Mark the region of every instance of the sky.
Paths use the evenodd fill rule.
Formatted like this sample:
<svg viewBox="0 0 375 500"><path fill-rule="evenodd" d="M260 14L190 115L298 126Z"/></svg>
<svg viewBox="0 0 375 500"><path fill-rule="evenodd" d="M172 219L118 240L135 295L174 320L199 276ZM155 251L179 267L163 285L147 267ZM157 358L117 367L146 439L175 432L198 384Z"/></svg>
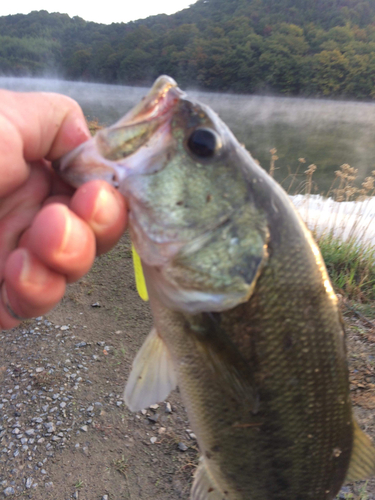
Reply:
<svg viewBox="0 0 375 500"><path fill-rule="evenodd" d="M181 10L196 2L196 0L107 0L103 1L83 0L20 0L4 1L0 1L0 16L21 13L26 14L32 11L39 10L45 10L49 12L55 12L66 13L71 17L78 16L88 21L93 21L99 23L109 24L113 22L127 22L162 13L171 14Z"/></svg>

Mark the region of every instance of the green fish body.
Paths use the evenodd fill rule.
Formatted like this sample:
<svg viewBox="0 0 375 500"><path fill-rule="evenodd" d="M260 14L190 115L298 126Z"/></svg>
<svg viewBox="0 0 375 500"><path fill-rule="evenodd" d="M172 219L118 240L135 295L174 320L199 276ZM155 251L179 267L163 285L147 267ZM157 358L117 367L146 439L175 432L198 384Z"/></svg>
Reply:
<svg viewBox="0 0 375 500"><path fill-rule="evenodd" d="M262 170L210 108L188 99L169 77L160 77L144 101L120 121L62 159L55 167L75 187L92 178L103 178L116 185L127 199L132 240L141 258L154 319L154 327L137 356L125 392L125 401L134 412L166 398L178 384L201 452L201 459L191 492L191 500L332 500L346 479L351 481L373 475L375 464L375 449L353 420L349 391L344 330L337 302L319 250L286 194L277 183Z"/></svg>

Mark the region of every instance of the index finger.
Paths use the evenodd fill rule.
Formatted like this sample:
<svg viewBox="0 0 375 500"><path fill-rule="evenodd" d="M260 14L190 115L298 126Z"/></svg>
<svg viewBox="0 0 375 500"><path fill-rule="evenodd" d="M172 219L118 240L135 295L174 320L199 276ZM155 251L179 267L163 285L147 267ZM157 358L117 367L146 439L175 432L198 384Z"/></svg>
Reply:
<svg viewBox="0 0 375 500"><path fill-rule="evenodd" d="M27 162L34 161L44 158L51 160L56 159L89 138L89 132L81 109L75 101L65 96L51 93L22 93L0 90L0 177L1 181L0 190L0 197L12 191L25 181L29 172Z"/></svg>

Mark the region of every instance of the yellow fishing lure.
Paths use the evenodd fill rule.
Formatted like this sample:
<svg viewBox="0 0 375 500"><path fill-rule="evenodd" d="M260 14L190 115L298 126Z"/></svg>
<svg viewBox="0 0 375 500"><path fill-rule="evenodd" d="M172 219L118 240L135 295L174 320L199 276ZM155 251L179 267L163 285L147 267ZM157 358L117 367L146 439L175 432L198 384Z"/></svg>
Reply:
<svg viewBox="0 0 375 500"><path fill-rule="evenodd" d="M148 301L148 294L145 280L143 272L141 260L138 254L133 245L132 246L132 252L134 271L137 291L142 300Z"/></svg>

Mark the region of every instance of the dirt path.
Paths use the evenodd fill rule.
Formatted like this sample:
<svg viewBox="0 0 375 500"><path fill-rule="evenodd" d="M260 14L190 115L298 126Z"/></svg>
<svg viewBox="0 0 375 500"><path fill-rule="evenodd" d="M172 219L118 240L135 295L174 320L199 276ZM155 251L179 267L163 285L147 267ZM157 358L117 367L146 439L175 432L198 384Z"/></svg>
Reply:
<svg viewBox="0 0 375 500"><path fill-rule="evenodd" d="M152 325L152 319L147 305L141 302L135 289L129 240L125 237L112 253L98 259L91 273L75 285L70 286L62 303L48 316L23 323L21 327L9 332L3 332L0 355L0 375L2 379L0 398L0 462L0 493L7 490L10 497L64 500L75 498L83 500L110 499L187 499L191 483L191 476L197 457L196 441L190 437L187 417L176 392L169 399L170 407L163 404L153 410L131 414L122 402L122 394L132 361Z"/></svg>
<svg viewBox="0 0 375 500"><path fill-rule="evenodd" d="M23 323L19 328L1 334L0 367L0 493L11 498L102 500L188 499L194 469L197 463L197 447L177 392L170 396L168 403L136 414L129 413L121 398L132 360L150 329L152 321L148 306L140 301L135 289L129 240L125 236L113 252L98 259L91 273L75 285L70 286L62 303L48 316ZM348 344L352 384L352 395L359 422L375 438L375 334L360 320L351 314L346 319L351 325ZM370 481L366 488L370 498L375 498L375 481ZM346 489L344 497L349 497L350 489ZM354 487L357 493L363 483Z"/></svg>

